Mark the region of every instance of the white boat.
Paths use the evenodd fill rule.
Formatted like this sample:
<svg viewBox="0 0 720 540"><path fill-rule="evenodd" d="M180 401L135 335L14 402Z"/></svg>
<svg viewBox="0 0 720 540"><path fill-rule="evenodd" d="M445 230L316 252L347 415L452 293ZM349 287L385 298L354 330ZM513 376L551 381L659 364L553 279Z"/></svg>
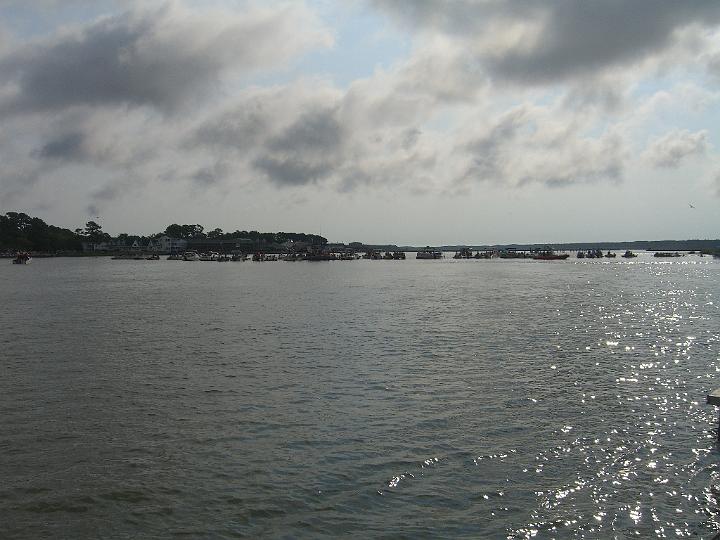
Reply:
<svg viewBox="0 0 720 540"><path fill-rule="evenodd" d="M198 261L201 259L200 258L196 251L186 251L183 255L183 260L186 261Z"/></svg>
<svg viewBox="0 0 720 540"><path fill-rule="evenodd" d="M443 258L443 253L439 250L431 248L429 246L417 252L416 259L439 259Z"/></svg>
<svg viewBox="0 0 720 540"><path fill-rule="evenodd" d="M219 256L219 254L215 252L209 252L207 253L203 253L199 255L199 260L202 261L217 261Z"/></svg>

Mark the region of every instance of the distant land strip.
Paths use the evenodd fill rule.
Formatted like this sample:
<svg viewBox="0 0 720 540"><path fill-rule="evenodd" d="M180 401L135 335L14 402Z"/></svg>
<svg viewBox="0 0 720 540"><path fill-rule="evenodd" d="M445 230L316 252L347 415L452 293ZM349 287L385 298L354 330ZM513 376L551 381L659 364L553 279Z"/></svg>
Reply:
<svg viewBox="0 0 720 540"><path fill-rule="evenodd" d="M345 247L358 251L373 249L391 251L417 251L427 246L419 246L387 244L366 244L362 242L340 243L329 243L326 238L314 234L300 233L244 231L225 232L218 228L207 231L199 224L185 225L171 224L164 231L145 236L122 233L116 236L103 232L101 225L93 221L86 222L85 228L67 229L47 224L42 219L19 212L8 212L0 217L0 253L20 250L50 253L59 255L98 254L93 246L104 244L116 247L113 251L134 246L142 250L158 239L164 237L198 241L205 240L228 245L242 244L249 250L281 250L289 243L296 242L325 245L338 248ZM443 251L457 251L463 248L481 251L491 250L498 251L504 250L531 251L548 248L558 251L580 251L592 249L611 250L685 251L720 252L720 239L690 239L686 240L649 240L555 243L509 244L464 244L432 246Z"/></svg>

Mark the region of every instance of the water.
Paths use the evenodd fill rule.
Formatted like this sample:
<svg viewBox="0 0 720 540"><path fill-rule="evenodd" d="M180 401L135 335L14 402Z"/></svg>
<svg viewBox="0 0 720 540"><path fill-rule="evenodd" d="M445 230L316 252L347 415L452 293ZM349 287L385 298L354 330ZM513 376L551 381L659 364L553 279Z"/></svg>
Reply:
<svg viewBox="0 0 720 540"><path fill-rule="evenodd" d="M711 537L720 527L717 499L720 488L715 410L704 403L705 393L720 386L720 261L692 256L661 262L645 254L633 261L368 261L317 263L218 263L92 259L41 259L26 267L0 264L0 536L4 538L306 538L367 537L542 538Z"/></svg>

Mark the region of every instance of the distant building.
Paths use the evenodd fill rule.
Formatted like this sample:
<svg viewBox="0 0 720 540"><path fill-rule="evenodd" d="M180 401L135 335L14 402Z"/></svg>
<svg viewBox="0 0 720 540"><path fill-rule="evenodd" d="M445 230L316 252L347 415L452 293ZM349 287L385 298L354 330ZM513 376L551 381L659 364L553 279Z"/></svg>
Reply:
<svg viewBox="0 0 720 540"><path fill-rule="evenodd" d="M185 251L188 243L186 239L179 239L170 237L166 235L164 235L150 242L153 243L155 248L154 250L161 253L176 253Z"/></svg>

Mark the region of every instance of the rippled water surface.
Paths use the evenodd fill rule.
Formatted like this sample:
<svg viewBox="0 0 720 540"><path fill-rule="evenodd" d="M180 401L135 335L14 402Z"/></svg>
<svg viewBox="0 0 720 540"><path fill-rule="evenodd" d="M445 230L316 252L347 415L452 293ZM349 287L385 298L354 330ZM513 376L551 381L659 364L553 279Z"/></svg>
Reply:
<svg viewBox="0 0 720 540"><path fill-rule="evenodd" d="M705 403L706 392L720 386L720 261L692 256L666 262L644 255L632 261L367 261L319 263L197 263L41 258L25 268L0 261L0 538L462 537L473 538L543 538L712 537L719 527L720 455L715 439L716 411Z"/></svg>

